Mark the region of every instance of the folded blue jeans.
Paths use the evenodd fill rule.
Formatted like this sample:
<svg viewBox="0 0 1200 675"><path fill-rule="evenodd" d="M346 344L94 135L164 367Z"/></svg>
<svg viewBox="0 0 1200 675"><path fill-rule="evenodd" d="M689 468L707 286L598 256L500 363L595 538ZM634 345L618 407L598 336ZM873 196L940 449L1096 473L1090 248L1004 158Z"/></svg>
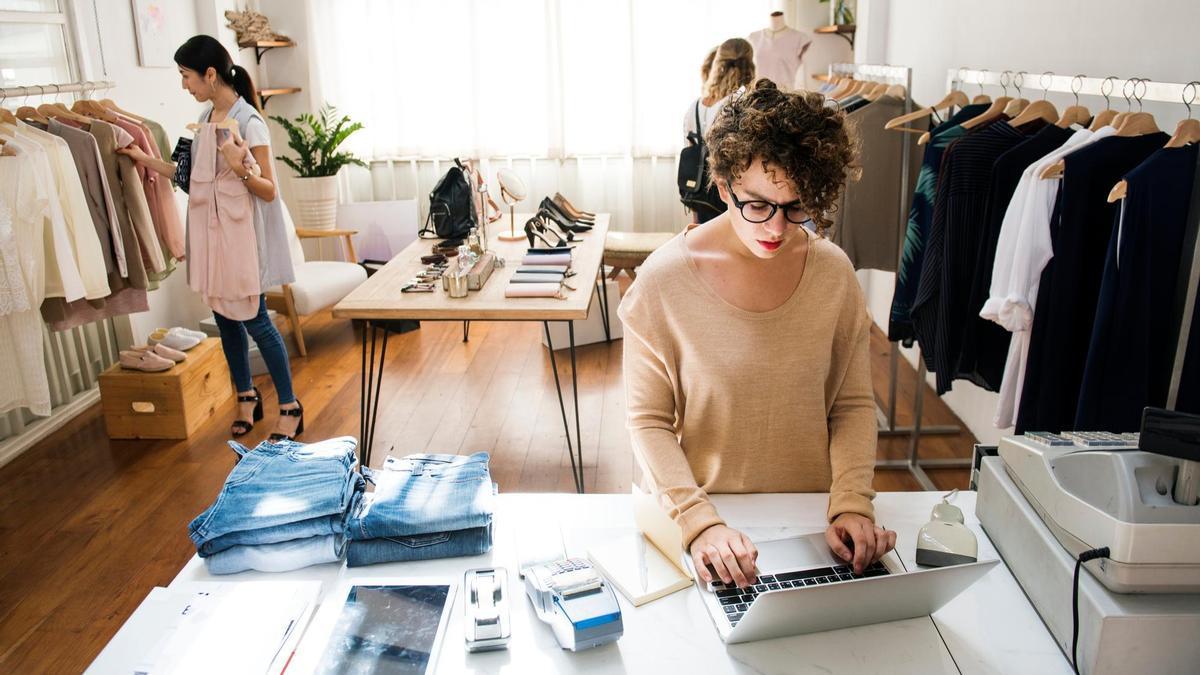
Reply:
<svg viewBox="0 0 1200 675"><path fill-rule="evenodd" d="M489 453L481 452L469 456L434 454L420 454L399 458L388 456L382 470L365 472L377 487L348 518L346 533L352 541L442 533L489 526L493 518L494 488L488 467Z"/></svg>
<svg viewBox="0 0 1200 675"><path fill-rule="evenodd" d="M292 523L270 527L232 532L207 541L197 549L198 555L203 559L235 546L272 544L310 537L344 533L345 521L345 514L316 517ZM351 474L357 484L356 491L361 493L365 485L361 476L357 474Z"/></svg>
<svg viewBox="0 0 1200 675"><path fill-rule="evenodd" d="M485 554L490 550L492 545L492 525L428 534L376 538L350 541L347 548L347 567L353 567L392 562L403 562Z"/></svg>
<svg viewBox="0 0 1200 675"><path fill-rule="evenodd" d="M204 559L208 572L215 575L230 574L251 570L274 573L291 571L314 565L340 561L345 551L345 539L340 535L323 535L263 545L237 545Z"/></svg>
<svg viewBox="0 0 1200 675"><path fill-rule="evenodd" d="M252 452L234 441L229 444L241 457L227 478L215 502L189 524L189 536L199 551L210 542L232 533L258 531L267 535L262 541L247 533L238 540L241 545L278 542L310 536L311 520L347 514L362 489L362 478L354 471L356 440L348 436L309 444L287 441L260 443Z"/></svg>

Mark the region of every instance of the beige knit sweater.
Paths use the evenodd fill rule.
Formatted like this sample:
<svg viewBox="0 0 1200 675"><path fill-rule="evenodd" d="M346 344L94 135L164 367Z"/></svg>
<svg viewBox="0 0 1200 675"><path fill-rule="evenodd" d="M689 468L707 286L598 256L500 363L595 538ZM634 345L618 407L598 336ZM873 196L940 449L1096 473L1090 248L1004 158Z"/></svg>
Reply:
<svg viewBox="0 0 1200 675"><path fill-rule="evenodd" d="M831 492L827 518L851 511L873 519L872 484L877 435L868 348L870 319L851 264L840 248L825 239L811 238L805 271L792 297L770 312L747 312L724 301L703 281L688 251L684 232L649 256L618 310L624 325L624 374L632 447L651 488L659 492L684 534L685 547L706 527L724 522L708 498L708 493Z"/></svg>

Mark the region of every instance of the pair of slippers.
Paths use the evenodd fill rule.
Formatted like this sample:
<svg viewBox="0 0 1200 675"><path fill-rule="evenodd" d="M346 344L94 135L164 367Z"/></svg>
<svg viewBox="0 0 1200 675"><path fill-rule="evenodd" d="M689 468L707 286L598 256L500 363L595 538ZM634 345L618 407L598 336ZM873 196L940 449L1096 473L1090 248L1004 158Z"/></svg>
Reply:
<svg viewBox="0 0 1200 675"><path fill-rule="evenodd" d="M177 327L169 329L160 328L150 335L146 345L139 345L120 352L119 363L123 368L145 372L163 372L186 359L185 351L192 349L207 337L204 333Z"/></svg>

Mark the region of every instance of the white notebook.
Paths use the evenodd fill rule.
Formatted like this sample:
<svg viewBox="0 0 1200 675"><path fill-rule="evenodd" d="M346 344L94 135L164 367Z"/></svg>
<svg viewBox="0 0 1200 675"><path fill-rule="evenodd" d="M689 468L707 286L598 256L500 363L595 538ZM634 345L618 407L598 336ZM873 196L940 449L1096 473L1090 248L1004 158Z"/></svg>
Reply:
<svg viewBox="0 0 1200 675"><path fill-rule="evenodd" d="M600 572L636 607L691 586L691 580L639 532L619 536L589 548L588 557ZM644 559L644 569L641 563Z"/></svg>

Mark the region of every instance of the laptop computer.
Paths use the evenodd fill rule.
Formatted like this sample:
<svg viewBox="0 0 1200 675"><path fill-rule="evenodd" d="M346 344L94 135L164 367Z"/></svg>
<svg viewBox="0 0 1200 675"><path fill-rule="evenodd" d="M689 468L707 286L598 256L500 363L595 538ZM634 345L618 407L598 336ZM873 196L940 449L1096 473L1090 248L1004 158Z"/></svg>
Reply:
<svg viewBox="0 0 1200 675"><path fill-rule="evenodd" d="M718 582L707 584L696 575L689 555L683 558L695 578L701 597L723 641L732 644L911 618L930 614L940 608L987 573L998 561L985 561L945 567L906 570L894 550L858 575L829 549L822 532L796 537L755 543L758 548L758 582L753 588L741 589Z"/></svg>

